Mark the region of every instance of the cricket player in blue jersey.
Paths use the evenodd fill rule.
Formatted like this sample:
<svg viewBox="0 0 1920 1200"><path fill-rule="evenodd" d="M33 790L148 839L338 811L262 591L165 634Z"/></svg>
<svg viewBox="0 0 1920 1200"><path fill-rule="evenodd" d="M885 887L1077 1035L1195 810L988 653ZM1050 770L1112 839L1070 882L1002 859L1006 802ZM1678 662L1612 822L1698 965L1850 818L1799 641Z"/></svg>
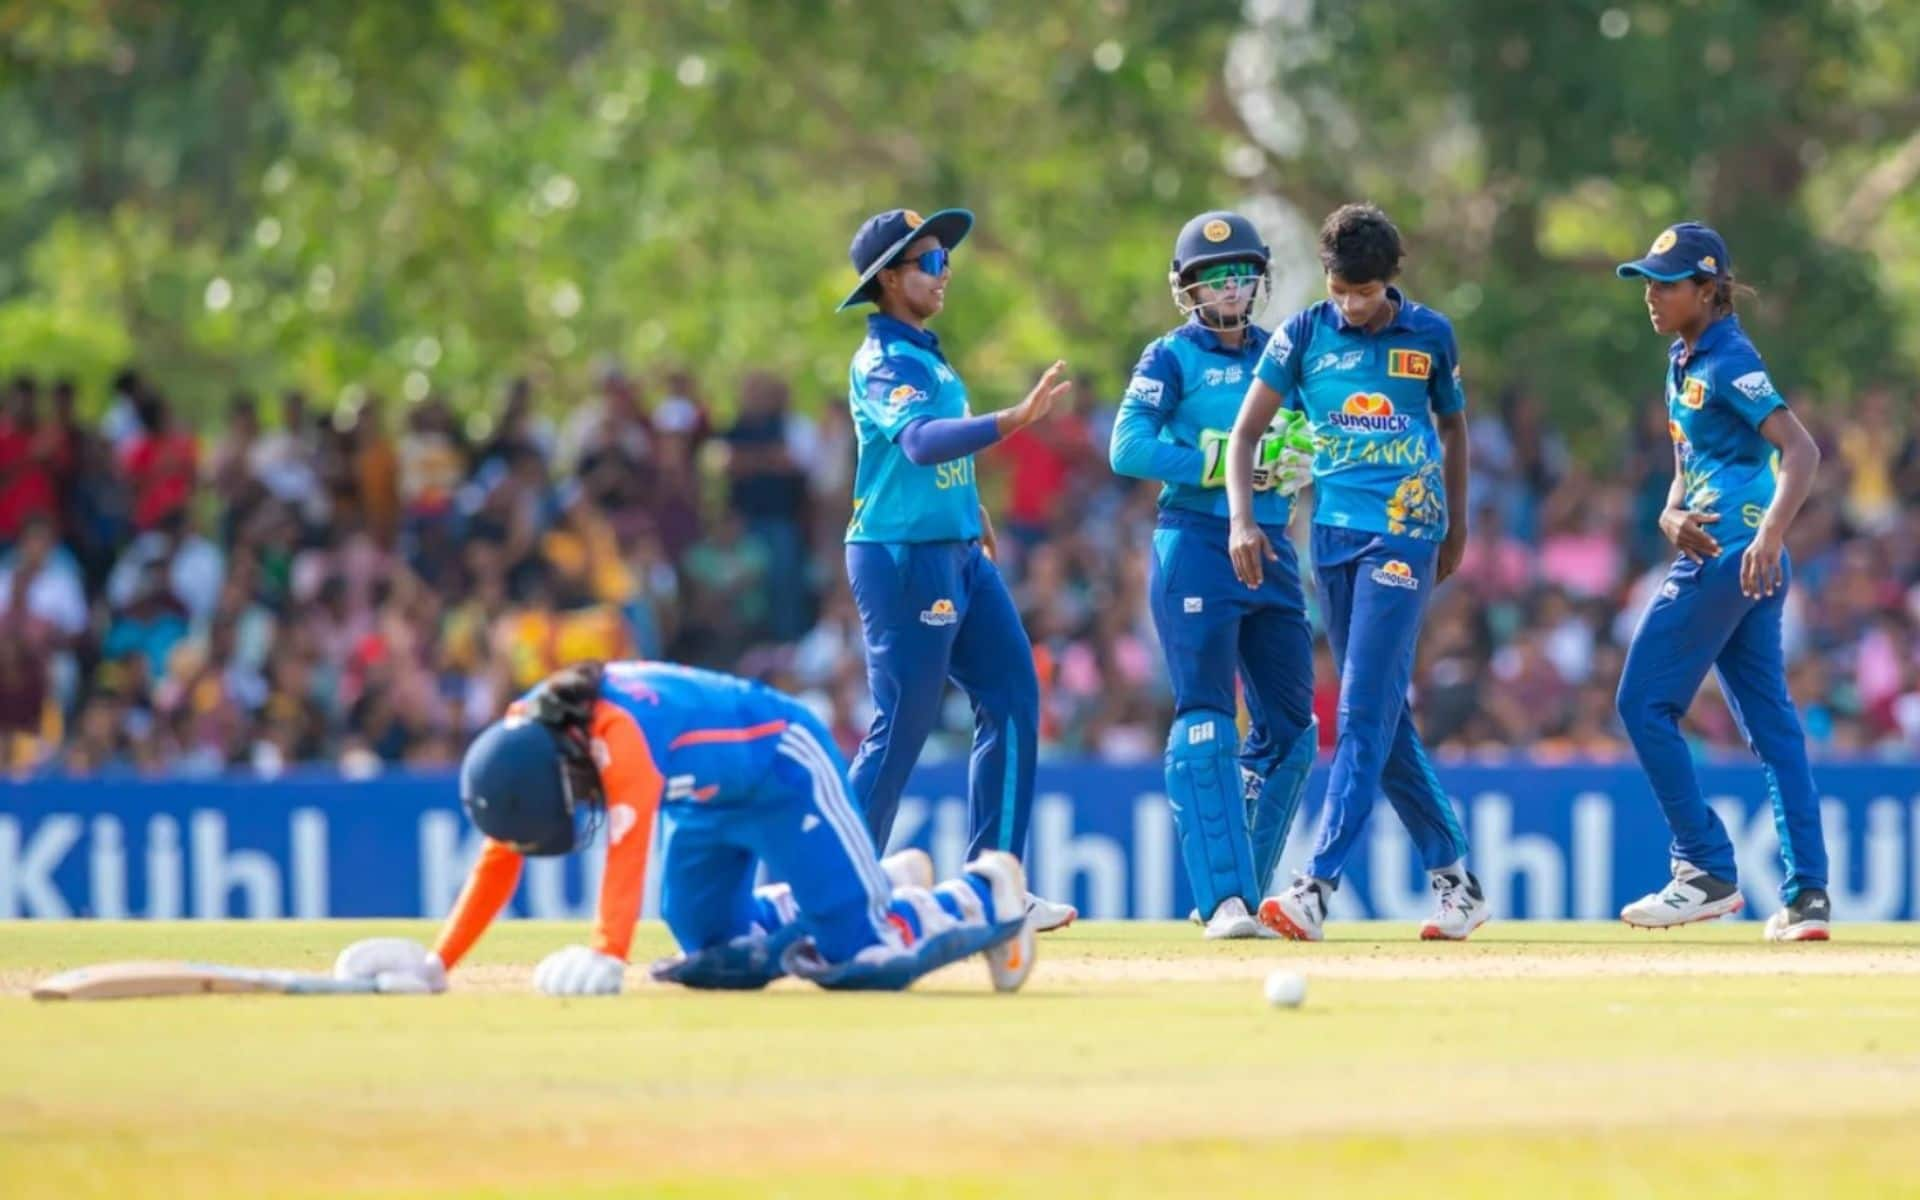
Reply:
<svg viewBox="0 0 1920 1200"><path fill-rule="evenodd" d="M849 400L859 443L852 512L845 540L850 589L862 622L875 715L850 771L852 788L876 847L885 850L903 789L938 716L947 679L959 685L972 702L976 728L970 766L971 856L993 849L1024 854L1033 793L1040 696L1031 645L992 555L992 530L976 488L973 454L1046 417L1070 385L1056 361L1020 403L995 413L974 417L963 383L927 325L942 310L954 252L973 226L973 214L960 208L926 216L898 208L869 218L855 234L849 254L860 281L839 309L870 303L877 308L850 366ZM1032 919L1037 930L1063 927L1077 915L1073 907L1033 897Z"/></svg>
<svg viewBox="0 0 1920 1200"><path fill-rule="evenodd" d="M1256 591L1239 585L1227 553L1226 441L1269 335L1253 323L1268 284L1269 250L1250 221L1236 213L1215 211L1190 219L1176 240L1169 278L1175 304L1186 322L1148 345L1134 369L1111 437L1110 460L1115 473L1162 482L1149 586L1151 609L1163 648L1176 706L1165 755L1166 787L1186 874L1208 939L1278 936L1255 918L1314 760L1317 727L1312 716L1312 638L1292 546L1284 536L1292 504L1279 488L1284 477L1298 486L1311 472L1312 455L1282 444L1256 468L1252 515L1280 549L1280 558ZM1235 670L1244 686L1251 727L1244 749L1237 745Z"/></svg>
<svg viewBox="0 0 1920 1200"><path fill-rule="evenodd" d="M653 965L654 979L699 988L758 988L787 973L829 988L897 990L944 964L981 953L998 990L1017 990L1033 966L1023 872L1012 855L992 850L975 859L960 878L934 887L929 857L914 850L879 863L846 793L844 768L823 725L796 700L756 683L666 662L581 663L556 672L511 707L470 745L460 771L461 802L487 839L433 949L403 938L369 938L342 951L335 974L378 981L386 991L435 992L512 896L526 856L564 856L580 843L582 829L605 828L608 844L592 944L555 950L535 970L535 987L554 996L619 993L643 890L656 812L662 830L661 912L682 953ZM754 888L760 863L780 883Z"/></svg>
<svg viewBox="0 0 1920 1200"><path fill-rule="evenodd" d="M1705 225L1685 221L1658 234L1647 255L1617 268L1619 277L1643 280L1649 317L1655 332L1672 337L1664 391L1676 473L1659 526L1679 552L1633 639L1618 690L1618 710L1672 832L1670 880L1663 889L1624 907L1621 916L1631 926L1656 928L1721 917L1742 909L1733 846L1721 821L1705 801L1678 724L1711 667L1750 747L1763 764L1784 863L1780 910L1768 920L1764 936L1773 941L1827 940L1831 913L1819 803L1799 719L1786 684L1781 622L1792 570L1783 545L1787 530L1810 493L1820 457L1817 445L1778 392L1734 311L1732 262L1724 239Z"/></svg>
<svg viewBox="0 0 1920 1200"><path fill-rule="evenodd" d="M1329 897L1362 833L1378 792L1383 790L1413 838L1436 895L1437 909L1420 930L1424 939L1464 940L1490 915L1478 881L1466 868L1467 839L1414 726L1408 696L1418 633L1431 591L1458 567L1466 543L1467 426L1455 336L1446 317L1406 298L1392 284L1404 255L1399 233L1384 213L1372 205L1348 204L1328 216L1319 236L1329 298L1289 318L1268 342L1233 429L1227 456L1231 556L1236 574L1248 588L1261 588L1273 564L1285 565L1256 508L1254 469L1258 447L1283 404L1303 410L1315 436L1313 554L1331 647L1341 675L1338 735L1317 845L1306 872L1287 891L1262 903L1259 918L1286 937L1320 940Z"/></svg>

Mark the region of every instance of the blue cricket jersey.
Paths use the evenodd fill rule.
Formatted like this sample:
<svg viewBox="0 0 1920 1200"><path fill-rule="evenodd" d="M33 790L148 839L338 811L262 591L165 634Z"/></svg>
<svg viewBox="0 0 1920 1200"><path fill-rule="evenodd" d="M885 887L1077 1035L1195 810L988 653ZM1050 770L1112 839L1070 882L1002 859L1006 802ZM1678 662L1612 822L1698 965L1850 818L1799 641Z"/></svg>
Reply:
<svg viewBox="0 0 1920 1200"><path fill-rule="evenodd" d="M851 362L849 399L858 438L858 454L851 517L845 537L846 542L911 543L972 540L980 536L979 500L972 455L923 467L911 462L895 440L910 423L921 418L957 418L971 415L965 386L942 354L936 336L883 314L868 316L868 335Z"/></svg>
<svg viewBox="0 0 1920 1200"><path fill-rule="evenodd" d="M1206 443L1216 439L1224 443L1236 420L1255 367L1268 344L1269 333L1251 326L1239 349L1229 348L1195 319L1149 343L1134 369L1111 436L1110 461L1116 473L1163 482L1158 506L1228 518L1227 492L1220 486L1202 486ZM1254 494L1253 515L1260 525L1286 526L1291 512L1291 500L1274 490Z"/></svg>
<svg viewBox="0 0 1920 1200"><path fill-rule="evenodd" d="M1450 322L1439 312L1408 300L1392 287L1386 289L1399 308L1392 322L1374 334L1348 324L1333 303L1323 300L1288 319L1274 334L1257 366L1257 376L1309 417L1318 448L1314 466L1316 524L1437 541L1444 538L1448 521L1441 447L1433 417L1464 410L1457 344Z"/></svg>
<svg viewBox="0 0 1920 1200"><path fill-rule="evenodd" d="M1735 315L1728 315L1714 322L1702 333L1690 355L1681 339L1672 343L1665 389L1670 431L1682 472L1686 509L1720 513L1721 520L1708 528L1724 550L1749 543L1773 500L1776 488L1777 452L1758 429L1768 416L1787 405L1770 380L1764 364Z"/></svg>

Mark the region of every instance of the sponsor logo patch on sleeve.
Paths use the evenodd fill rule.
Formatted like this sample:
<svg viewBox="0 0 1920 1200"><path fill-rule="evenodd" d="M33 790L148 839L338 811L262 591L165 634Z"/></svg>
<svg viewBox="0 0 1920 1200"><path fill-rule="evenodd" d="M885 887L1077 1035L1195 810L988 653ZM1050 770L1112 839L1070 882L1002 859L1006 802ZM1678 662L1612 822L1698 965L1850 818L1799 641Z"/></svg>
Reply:
<svg viewBox="0 0 1920 1200"><path fill-rule="evenodd" d="M1277 363L1283 362L1292 351L1293 345L1287 327L1283 326L1275 330L1265 352L1267 356Z"/></svg>
<svg viewBox="0 0 1920 1200"><path fill-rule="evenodd" d="M1134 403L1157 407L1161 402L1164 394L1164 385L1162 381L1143 374L1135 374L1130 381L1125 394L1125 401Z"/></svg>
<svg viewBox="0 0 1920 1200"><path fill-rule="evenodd" d="M1732 387L1750 401L1760 401L1777 394L1768 374L1763 370L1745 373L1732 381Z"/></svg>
<svg viewBox="0 0 1920 1200"><path fill-rule="evenodd" d="M903 383L894 387L888 394L888 405L895 409L903 409L914 404L925 402L928 398L925 392L909 384Z"/></svg>

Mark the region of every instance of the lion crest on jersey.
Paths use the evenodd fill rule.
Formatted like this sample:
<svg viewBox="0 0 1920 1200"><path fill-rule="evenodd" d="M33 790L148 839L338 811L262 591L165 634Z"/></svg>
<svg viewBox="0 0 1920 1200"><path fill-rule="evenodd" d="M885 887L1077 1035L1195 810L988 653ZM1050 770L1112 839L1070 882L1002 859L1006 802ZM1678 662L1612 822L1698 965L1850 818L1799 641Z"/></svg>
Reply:
<svg viewBox="0 0 1920 1200"><path fill-rule="evenodd" d="M1442 528L1446 523L1444 477L1441 461L1429 461L1417 471L1401 480L1387 506L1389 533L1408 534L1421 530Z"/></svg>

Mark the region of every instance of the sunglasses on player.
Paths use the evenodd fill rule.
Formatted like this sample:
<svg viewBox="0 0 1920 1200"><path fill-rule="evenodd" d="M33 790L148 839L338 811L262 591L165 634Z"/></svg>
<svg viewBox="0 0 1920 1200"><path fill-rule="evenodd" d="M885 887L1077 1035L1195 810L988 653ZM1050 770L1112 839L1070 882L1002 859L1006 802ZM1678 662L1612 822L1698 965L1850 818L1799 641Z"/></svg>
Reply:
<svg viewBox="0 0 1920 1200"><path fill-rule="evenodd" d="M951 258L951 250L945 247L936 247L911 258L902 258L892 265L897 269L912 267L930 276L937 277L947 269Z"/></svg>

